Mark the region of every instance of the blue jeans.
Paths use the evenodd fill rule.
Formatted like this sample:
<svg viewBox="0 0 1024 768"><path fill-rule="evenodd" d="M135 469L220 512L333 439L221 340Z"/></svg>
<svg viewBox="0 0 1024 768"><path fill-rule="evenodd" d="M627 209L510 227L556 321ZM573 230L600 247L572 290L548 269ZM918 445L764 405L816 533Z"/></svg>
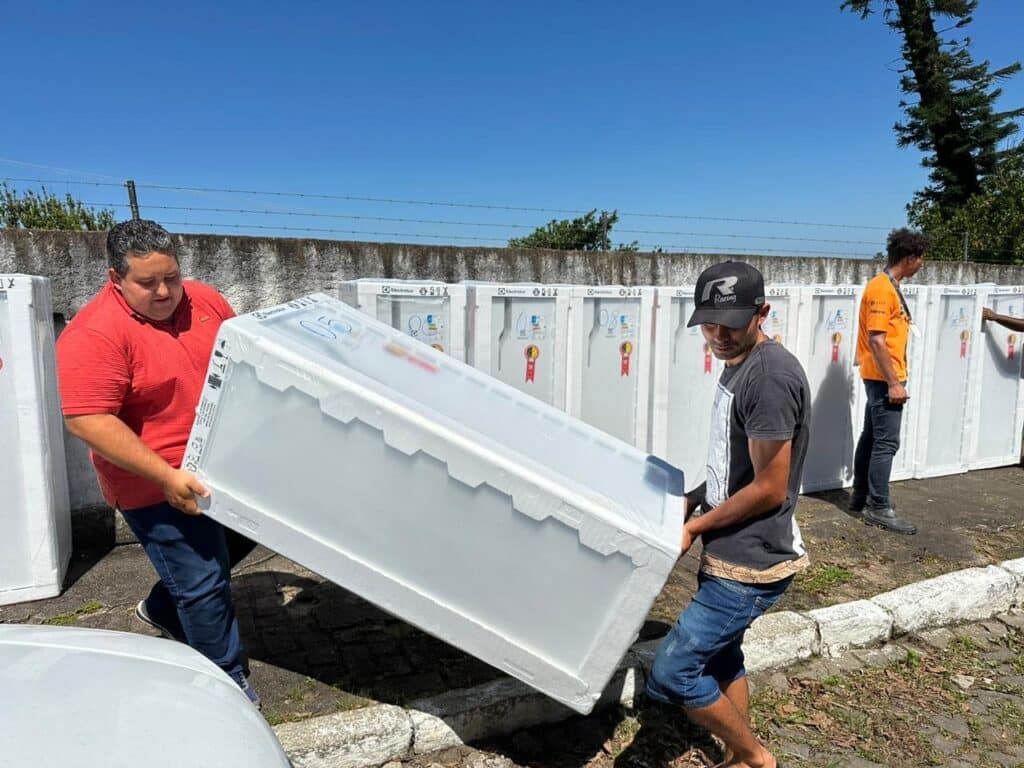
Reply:
<svg viewBox="0 0 1024 768"><path fill-rule="evenodd" d="M893 405L888 402L888 385L885 381L864 380L867 397L864 424L855 452L853 493L854 497L865 498L867 507L878 510L885 510L891 507L889 483L893 459L899 448L903 405Z"/></svg>
<svg viewBox="0 0 1024 768"><path fill-rule="evenodd" d="M698 577L698 591L675 625L659 646L646 687L646 694L656 701L691 708L704 708L716 702L721 695L721 688L746 674L742 644L745 632L752 622L776 602L792 581L792 576L770 584L748 584L700 573Z"/></svg>
<svg viewBox="0 0 1024 768"><path fill-rule="evenodd" d="M122 511L124 518L144 548L160 579L153 587L146 601L146 610L152 618L237 679L246 668L230 586L230 569L254 548L254 543L204 515L187 515L164 502L152 506Z"/></svg>

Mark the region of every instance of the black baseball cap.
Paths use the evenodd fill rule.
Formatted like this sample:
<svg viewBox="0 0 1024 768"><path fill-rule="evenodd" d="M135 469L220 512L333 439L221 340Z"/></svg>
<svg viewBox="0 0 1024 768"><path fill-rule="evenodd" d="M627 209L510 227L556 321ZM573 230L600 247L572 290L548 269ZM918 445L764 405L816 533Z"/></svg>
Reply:
<svg viewBox="0 0 1024 768"><path fill-rule="evenodd" d="M765 303L764 279L759 270L745 262L727 261L707 268L698 278L695 291L695 309L688 322L688 327L700 324L715 324L733 328L744 328Z"/></svg>

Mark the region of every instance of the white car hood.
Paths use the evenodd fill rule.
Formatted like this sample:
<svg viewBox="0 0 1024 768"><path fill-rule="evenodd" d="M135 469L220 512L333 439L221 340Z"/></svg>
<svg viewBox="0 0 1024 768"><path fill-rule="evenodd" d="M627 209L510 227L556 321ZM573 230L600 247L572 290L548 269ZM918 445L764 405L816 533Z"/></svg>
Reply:
<svg viewBox="0 0 1024 768"><path fill-rule="evenodd" d="M213 765L223 768L277 768L290 765L270 727L240 689L215 665L183 644L151 637L111 631L28 625L0 625L0 766L29 766L36 768L143 766L150 768Z"/></svg>

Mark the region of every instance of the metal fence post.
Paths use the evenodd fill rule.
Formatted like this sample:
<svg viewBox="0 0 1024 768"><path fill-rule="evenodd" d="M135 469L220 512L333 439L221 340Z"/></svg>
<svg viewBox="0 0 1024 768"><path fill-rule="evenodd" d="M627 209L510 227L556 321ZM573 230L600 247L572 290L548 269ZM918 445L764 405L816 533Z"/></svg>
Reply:
<svg viewBox="0 0 1024 768"><path fill-rule="evenodd" d="M132 220L140 220L139 208L137 200L135 182L129 179L125 183L128 190L129 201L131 210Z"/></svg>

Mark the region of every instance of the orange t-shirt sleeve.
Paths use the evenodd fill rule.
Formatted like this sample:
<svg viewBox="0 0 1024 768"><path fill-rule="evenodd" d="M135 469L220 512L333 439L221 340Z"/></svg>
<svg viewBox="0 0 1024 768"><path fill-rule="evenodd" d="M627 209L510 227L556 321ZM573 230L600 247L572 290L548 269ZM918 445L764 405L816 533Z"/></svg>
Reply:
<svg viewBox="0 0 1024 768"><path fill-rule="evenodd" d="M127 358L124 351L103 335L87 329L68 328L59 338L56 347L59 386L64 416L73 416L95 414L116 414L121 411L131 380Z"/></svg>
<svg viewBox="0 0 1024 768"><path fill-rule="evenodd" d="M877 284L870 287L865 293L863 300L865 307L865 327L868 332L880 332L887 333L890 329L890 324L898 298L892 295L892 291L886 290L888 286Z"/></svg>

